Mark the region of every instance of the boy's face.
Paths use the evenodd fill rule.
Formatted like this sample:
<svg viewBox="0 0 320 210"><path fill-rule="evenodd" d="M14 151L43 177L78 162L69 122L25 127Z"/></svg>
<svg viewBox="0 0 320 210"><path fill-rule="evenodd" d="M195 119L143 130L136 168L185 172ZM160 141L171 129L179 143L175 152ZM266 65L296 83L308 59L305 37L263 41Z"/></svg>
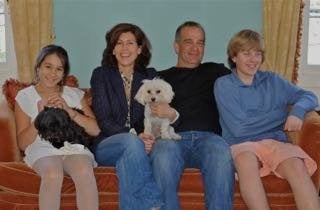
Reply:
<svg viewBox="0 0 320 210"><path fill-rule="evenodd" d="M238 75L241 80L246 79L252 79L260 66L262 62L262 52L259 50L252 48L251 49L239 51L232 59L235 62L236 66L236 70Z"/></svg>

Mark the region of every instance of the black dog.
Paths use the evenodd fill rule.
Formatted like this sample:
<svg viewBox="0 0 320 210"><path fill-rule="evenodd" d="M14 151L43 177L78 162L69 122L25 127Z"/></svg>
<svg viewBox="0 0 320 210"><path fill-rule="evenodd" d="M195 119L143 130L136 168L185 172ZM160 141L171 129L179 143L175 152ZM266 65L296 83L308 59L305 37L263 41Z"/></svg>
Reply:
<svg viewBox="0 0 320 210"><path fill-rule="evenodd" d="M92 137L85 132L84 128L80 126L72 120L67 112L61 108L45 107L37 116L34 123L35 126L38 131L40 137L50 142L54 147L59 148L63 146L65 141L74 144L81 144L87 147L89 147ZM83 110L74 109L77 111L83 114Z"/></svg>

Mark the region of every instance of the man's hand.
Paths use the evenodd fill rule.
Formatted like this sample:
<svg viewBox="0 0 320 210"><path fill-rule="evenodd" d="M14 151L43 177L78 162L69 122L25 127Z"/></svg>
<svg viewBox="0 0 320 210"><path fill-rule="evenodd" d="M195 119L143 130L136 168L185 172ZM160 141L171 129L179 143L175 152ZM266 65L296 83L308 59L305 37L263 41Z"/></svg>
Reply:
<svg viewBox="0 0 320 210"><path fill-rule="evenodd" d="M141 138L145 145L145 150L147 154L151 152L156 139L155 138L153 135L144 133L140 133L139 136L139 138Z"/></svg>
<svg viewBox="0 0 320 210"><path fill-rule="evenodd" d="M295 116L291 115L287 117L287 119L284 126L284 130L287 131L298 131L302 128L303 122L302 120Z"/></svg>
<svg viewBox="0 0 320 210"><path fill-rule="evenodd" d="M150 103L149 106L152 114L153 114L158 117L163 118L167 118L171 121L172 121L176 118L176 114L175 109L174 109L167 103Z"/></svg>

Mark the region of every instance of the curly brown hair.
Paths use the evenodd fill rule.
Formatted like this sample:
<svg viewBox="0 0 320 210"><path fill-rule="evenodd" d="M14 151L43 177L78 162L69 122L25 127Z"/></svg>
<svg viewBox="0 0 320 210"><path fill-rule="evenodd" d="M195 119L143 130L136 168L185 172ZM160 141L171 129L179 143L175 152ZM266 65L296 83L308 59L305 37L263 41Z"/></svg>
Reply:
<svg viewBox="0 0 320 210"><path fill-rule="evenodd" d="M135 36L138 46L141 47L141 53L140 53L135 61L135 65L134 68L142 70L148 66L151 59L151 44L149 40L145 34L141 29L141 28L133 24L129 23L121 23L116 25L108 31L107 32L105 36L106 44L106 48L104 49L103 56L101 63L102 66L105 66L109 68L116 68L118 67L118 63L116 58L113 54L113 51L116 45L121 34L125 33L130 32Z"/></svg>

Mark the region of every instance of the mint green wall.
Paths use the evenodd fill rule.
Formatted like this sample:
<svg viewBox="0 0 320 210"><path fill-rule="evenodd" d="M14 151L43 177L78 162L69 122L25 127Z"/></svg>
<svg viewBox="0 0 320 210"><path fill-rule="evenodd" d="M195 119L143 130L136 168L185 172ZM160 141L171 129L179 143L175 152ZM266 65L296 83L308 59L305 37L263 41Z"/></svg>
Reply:
<svg viewBox="0 0 320 210"><path fill-rule="evenodd" d="M89 83L92 70L100 64L103 50L105 46L105 42L104 38L106 31L119 22L130 22L139 25L145 32L150 39L153 49L153 55L150 66L152 66L159 70L164 69L176 64L176 56L174 53L172 45L175 31L178 25L187 20L194 20L200 22L204 27L206 31L206 50L204 61L216 61L226 63L226 50L227 42L234 33L244 28L250 28L261 32L262 14L262 0L54 0L54 28L56 36L56 44L62 45L68 50L71 64L71 73L77 76L82 87L89 87Z"/></svg>

